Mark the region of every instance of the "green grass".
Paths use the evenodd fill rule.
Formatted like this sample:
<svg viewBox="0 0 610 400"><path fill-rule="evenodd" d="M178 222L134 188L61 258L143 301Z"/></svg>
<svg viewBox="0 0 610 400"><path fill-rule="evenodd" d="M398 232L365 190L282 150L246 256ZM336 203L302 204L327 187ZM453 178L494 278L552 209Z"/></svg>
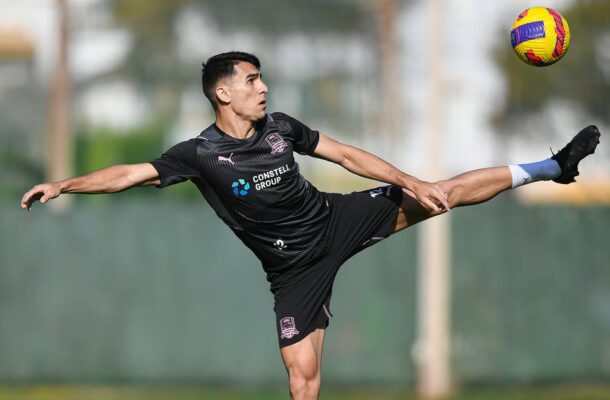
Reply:
<svg viewBox="0 0 610 400"><path fill-rule="evenodd" d="M237 391L228 389L184 388L122 386L118 387L92 386L2 386L0 390L0 399L5 400L170 400L277 400L288 398L286 391ZM448 400L610 400L610 386L553 386L541 388L515 388L468 390L446 399ZM365 389L340 391L331 389L323 390L321 396L321 400L404 400L417 399L413 392L396 390L390 391Z"/></svg>

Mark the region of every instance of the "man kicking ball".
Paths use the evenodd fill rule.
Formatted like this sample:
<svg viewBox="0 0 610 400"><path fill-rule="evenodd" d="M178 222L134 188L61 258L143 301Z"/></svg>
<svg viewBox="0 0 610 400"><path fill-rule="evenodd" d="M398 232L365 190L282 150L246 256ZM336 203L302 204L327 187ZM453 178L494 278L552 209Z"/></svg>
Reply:
<svg viewBox="0 0 610 400"><path fill-rule="evenodd" d="M215 123L190 140L177 144L159 158L148 163L111 166L80 177L36 185L23 196L20 207L29 210L36 200L44 203L64 193L115 193L137 186L164 187L188 180L194 183L217 214L261 261L274 296L277 334L282 358L288 373L290 393L293 399L317 399L320 387L320 367L325 330L331 317L330 304L333 283L339 267L354 254L407 227L456 207L483 203L505 190L542 180L551 180L563 184L574 182L580 161L595 150L601 135L595 126L586 127L575 136L570 143L549 159L533 163L481 169L467 172L450 179L432 183L422 181L399 170L383 160L363 150L338 142L284 114L266 112L267 86L262 82L259 59L242 51L214 55L203 64L202 79L203 92L211 103L216 115ZM351 172L389 185L361 192L342 194L320 192L301 176L293 155L295 151L339 164Z"/></svg>

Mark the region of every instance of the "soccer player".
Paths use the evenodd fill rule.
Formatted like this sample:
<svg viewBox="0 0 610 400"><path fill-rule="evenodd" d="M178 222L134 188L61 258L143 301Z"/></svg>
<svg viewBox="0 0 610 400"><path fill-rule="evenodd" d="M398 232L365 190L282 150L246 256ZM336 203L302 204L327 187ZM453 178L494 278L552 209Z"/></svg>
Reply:
<svg viewBox="0 0 610 400"><path fill-rule="evenodd" d="M325 330L331 317L330 304L333 282L339 267L354 254L407 227L456 207L483 203L505 190L542 180L551 180L564 184L574 182L580 160L595 151L600 135L596 127L590 125L579 132L569 144L550 158L539 162L474 170L449 179L433 183L422 181L399 170L383 160L365 151L336 141L279 112L268 114L266 110L267 87L261 77L259 59L242 51L214 55L203 64L202 77L203 92L211 103L216 115L215 122L195 137L174 146L159 158L147 163L111 166L86 175L57 182L36 185L23 196L20 207L29 210L35 201L46 202L64 193L115 193L137 186L153 185L161 188L188 180L194 183L217 214L260 260L274 296L277 334L282 358L288 373L290 394L293 399L317 399L320 386L320 367ZM354 173L389 185L361 192L342 194L320 192L301 176L293 155L294 151L336 163Z"/></svg>

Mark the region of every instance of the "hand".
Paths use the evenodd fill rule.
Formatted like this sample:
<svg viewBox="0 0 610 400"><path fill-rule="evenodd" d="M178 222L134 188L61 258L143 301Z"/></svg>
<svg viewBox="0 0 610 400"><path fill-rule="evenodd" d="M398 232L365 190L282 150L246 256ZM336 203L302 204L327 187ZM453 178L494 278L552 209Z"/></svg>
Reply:
<svg viewBox="0 0 610 400"><path fill-rule="evenodd" d="M53 199L57 197L61 194L61 189L59 183L43 183L35 186L27 192L24 195L21 201L21 208L26 209L30 211L33 203L38 200L42 203L45 203L49 200Z"/></svg>
<svg viewBox="0 0 610 400"><path fill-rule="evenodd" d="M407 189L413 193L417 200L426 210L435 214L450 211L450 208L447 195L438 184L421 181L417 181Z"/></svg>

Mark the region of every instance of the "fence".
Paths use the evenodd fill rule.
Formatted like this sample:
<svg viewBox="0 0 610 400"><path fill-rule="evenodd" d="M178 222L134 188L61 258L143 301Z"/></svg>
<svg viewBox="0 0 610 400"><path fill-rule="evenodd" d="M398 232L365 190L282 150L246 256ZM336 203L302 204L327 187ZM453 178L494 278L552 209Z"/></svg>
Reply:
<svg viewBox="0 0 610 400"><path fill-rule="evenodd" d="M58 381L83 382L192 382L266 385L285 381L274 328L273 301L259 263L206 206L130 201L79 205L63 217L38 206L30 215L13 206L0 209L0 382ZM498 203L453 211L452 360L458 382L521 382L575 379L610 379L610 279L610 208L526 207L508 203ZM376 384L404 386L413 384L415 372L411 356L415 336L416 228L396 235L351 259L340 272L334 290L332 310L335 315L327 334L324 370L326 382Z"/></svg>

